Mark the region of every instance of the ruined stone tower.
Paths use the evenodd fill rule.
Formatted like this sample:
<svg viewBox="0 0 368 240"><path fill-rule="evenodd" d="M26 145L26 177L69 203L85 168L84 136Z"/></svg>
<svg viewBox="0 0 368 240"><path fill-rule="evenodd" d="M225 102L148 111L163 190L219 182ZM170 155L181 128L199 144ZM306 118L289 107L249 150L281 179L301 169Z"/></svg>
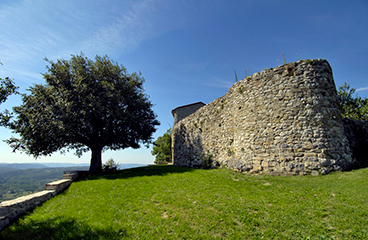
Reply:
<svg viewBox="0 0 368 240"><path fill-rule="evenodd" d="M339 110L336 89L332 74L332 69L326 60L317 59L298 61L262 71L234 84L225 95L204 106L174 125L172 137L173 165L194 167L202 166L205 159L209 159L223 166L243 172L256 173L293 175L298 174L307 174L313 171L324 173L349 167L352 163L351 153L347 139L345 135Z"/></svg>

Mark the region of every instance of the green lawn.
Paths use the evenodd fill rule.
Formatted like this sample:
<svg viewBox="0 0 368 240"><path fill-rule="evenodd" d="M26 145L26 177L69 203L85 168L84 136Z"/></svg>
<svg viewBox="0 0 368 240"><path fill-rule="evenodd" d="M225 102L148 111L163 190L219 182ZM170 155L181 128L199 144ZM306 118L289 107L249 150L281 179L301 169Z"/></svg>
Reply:
<svg viewBox="0 0 368 240"><path fill-rule="evenodd" d="M169 166L150 166L141 168L122 170L113 175L95 176L73 183L68 190L45 203L0 233L0 239L210 239L368 239L368 168L347 172L332 173L324 176L266 176L241 174L225 169L202 170Z"/></svg>

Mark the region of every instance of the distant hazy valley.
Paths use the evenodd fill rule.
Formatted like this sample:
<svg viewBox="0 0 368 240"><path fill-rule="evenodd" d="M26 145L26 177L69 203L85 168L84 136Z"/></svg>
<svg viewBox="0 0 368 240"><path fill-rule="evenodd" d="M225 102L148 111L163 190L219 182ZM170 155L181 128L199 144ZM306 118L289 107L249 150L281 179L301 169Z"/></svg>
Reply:
<svg viewBox="0 0 368 240"><path fill-rule="evenodd" d="M0 163L0 202L12 199L43 190L46 183L62 179L63 171L80 170L88 170L89 166L88 164L56 163ZM130 168L142 166L146 164L121 164L120 169Z"/></svg>

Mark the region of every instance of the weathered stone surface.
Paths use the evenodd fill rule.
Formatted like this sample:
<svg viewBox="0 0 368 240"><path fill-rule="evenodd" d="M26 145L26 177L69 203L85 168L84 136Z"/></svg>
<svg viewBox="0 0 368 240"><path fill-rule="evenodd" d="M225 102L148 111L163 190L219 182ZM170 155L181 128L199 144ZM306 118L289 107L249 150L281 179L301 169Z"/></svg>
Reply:
<svg viewBox="0 0 368 240"><path fill-rule="evenodd" d="M47 190L53 190L57 192L58 193L62 191L69 186L72 182L72 180L70 179L64 179L60 180L49 183L46 184L44 189Z"/></svg>
<svg viewBox="0 0 368 240"><path fill-rule="evenodd" d="M32 209L56 195L56 192L53 190L46 190L11 200L1 202L0 207L0 231L8 224L19 216Z"/></svg>
<svg viewBox="0 0 368 240"><path fill-rule="evenodd" d="M32 209L53 197L67 188L78 175L78 173L73 173L68 176L63 176L64 179L52 182L45 185L45 190L40 192L20 197L12 200L4 201L0 203L0 231L12 221L20 216L26 212L32 210Z"/></svg>
<svg viewBox="0 0 368 240"><path fill-rule="evenodd" d="M326 60L317 59L300 61L261 71L234 84L224 96L215 100L174 125L172 146L173 152L173 164L179 166L200 167L204 157L209 156L221 165L241 172L256 173L262 173L274 175L285 174L291 175L306 174L316 171L326 174L331 171L345 169L352 165L351 151L343 127L338 106L336 89L332 75L332 69Z"/></svg>
<svg viewBox="0 0 368 240"><path fill-rule="evenodd" d="M77 179L78 175L78 173L65 173L67 174L63 174L63 179L69 179L73 181Z"/></svg>

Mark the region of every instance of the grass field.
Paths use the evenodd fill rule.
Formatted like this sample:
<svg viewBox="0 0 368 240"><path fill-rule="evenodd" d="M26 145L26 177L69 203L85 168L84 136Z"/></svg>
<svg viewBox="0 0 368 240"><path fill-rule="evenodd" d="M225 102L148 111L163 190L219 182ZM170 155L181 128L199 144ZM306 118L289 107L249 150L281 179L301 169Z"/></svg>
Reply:
<svg viewBox="0 0 368 240"><path fill-rule="evenodd" d="M368 239L368 169L362 169L349 172L332 173L324 176L266 176L241 174L225 169L202 170L169 166L150 166L119 171L115 174L102 176L90 176L83 180L73 183L68 190L45 203L0 233L0 239L179 239Z"/></svg>

